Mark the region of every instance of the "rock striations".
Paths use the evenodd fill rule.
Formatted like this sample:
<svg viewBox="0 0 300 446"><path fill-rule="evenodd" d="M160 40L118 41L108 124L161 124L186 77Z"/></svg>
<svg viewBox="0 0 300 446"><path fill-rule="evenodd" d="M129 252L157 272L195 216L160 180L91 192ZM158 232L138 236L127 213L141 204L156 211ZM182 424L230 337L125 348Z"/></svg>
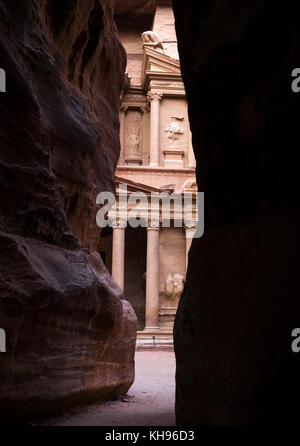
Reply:
<svg viewBox="0 0 300 446"><path fill-rule="evenodd" d="M126 56L117 34L113 18L112 2L108 0L17 0L0 0L0 66L6 71L7 92L0 95L0 325L6 332L7 353L0 353L0 417L19 417L58 411L75 404L104 399L114 393L125 393L134 380L134 354L136 330L136 317L130 305L122 299L122 291L111 279L96 249L100 231L96 224L96 195L103 190L114 191L114 173L119 153L119 125L118 116L119 100L124 78Z"/></svg>

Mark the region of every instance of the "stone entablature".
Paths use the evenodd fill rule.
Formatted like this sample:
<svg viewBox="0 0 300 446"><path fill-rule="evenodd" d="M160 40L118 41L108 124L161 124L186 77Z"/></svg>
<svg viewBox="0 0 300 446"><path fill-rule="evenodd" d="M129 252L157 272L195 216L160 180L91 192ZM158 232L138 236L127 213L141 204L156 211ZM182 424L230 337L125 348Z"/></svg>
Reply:
<svg viewBox="0 0 300 446"><path fill-rule="evenodd" d="M141 219L141 226L146 227L154 221L158 221L162 226L168 227L169 221L174 222L181 222L181 227L186 228L196 228L196 223L198 219L197 208L197 190L193 190L187 191L183 189L176 190L175 185L167 185L161 188L157 188L118 177L116 179L117 184L116 193L116 205L112 207L108 214L109 218L113 223L113 227L118 226L127 226L127 222L132 214L132 211L137 210L138 203L138 215ZM168 206L169 216L164 214L163 203ZM178 228L179 223L176 223Z"/></svg>

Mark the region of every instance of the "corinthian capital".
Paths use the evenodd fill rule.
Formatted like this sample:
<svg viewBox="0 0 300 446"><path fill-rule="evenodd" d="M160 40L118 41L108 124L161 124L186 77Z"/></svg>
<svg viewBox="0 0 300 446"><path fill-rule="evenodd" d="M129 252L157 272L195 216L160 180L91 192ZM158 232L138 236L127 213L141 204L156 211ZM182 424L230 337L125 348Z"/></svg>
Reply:
<svg viewBox="0 0 300 446"><path fill-rule="evenodd" d="M124 104L123 103L120 107L120 111L126 113L126 112L128 108L128 106Z"/></svg>
<svg viewBox="0 0 300 446"><path fill-rule="evenodd" d="M163 95L162 93L153 92L149 92L147 96L149 101L160 101L162 99Z"/></svg>
<svg viewBox="0 0 300 446"><path fill-rule="evenodd" d="M118 217L114 217L112 220L112 227L115 229L125 229L127 225L127 223L126 219Z"/></svg>
<svg viewBox="0 0 300 446"><path fill-rule="evenodd" d="M140 106L140 109L143 114L144 114L149 111L149 107L148 104L143 104L145 105Z"/></svg>
<svg viewBox="0 0 300 446"><path fill-rule="evenodd" d="M159 230L160 228L160 222L158 218L150 218L148 222L148 224L147 229L150 230Z"/></svg>
<svg viewBox="0 0 300 446"><path fill-rule="evenodd" d="M196 230L197 226L197 220L186 220L184 224L185 230Z"/></svg>

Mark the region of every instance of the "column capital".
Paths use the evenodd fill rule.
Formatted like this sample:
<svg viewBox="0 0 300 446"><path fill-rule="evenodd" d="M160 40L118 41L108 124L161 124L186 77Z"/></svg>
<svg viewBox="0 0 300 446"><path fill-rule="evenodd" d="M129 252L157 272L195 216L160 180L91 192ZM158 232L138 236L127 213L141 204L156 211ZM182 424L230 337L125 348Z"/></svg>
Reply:
<svg viewBox="0 0 300 446"><path fill-rule="evenodd" d="M125 226L120 226L119 216L114 218L116 219L112 221L119 224L113 227L112 254L112 277L114 280L120 287L122 290L124 287L124 272L125 250Z"/></svg>
<svg viewBox="0 0 300 446"><path fill-rule="evenodd" d="M127 105L123 104L121 104L120 109L121 112L125 113L127 111L128 107Z"/></svg>
<svg viewBox="0 0 300 446"><path fill-rule="evenodd" d="M140 111L141 109L142 114L144 114L149 111L149 107L148 104L145 104L140 106Z"/></svg>
<svg viewBox="0 0 300 446"><path fill-rule="evenodd" d="M186 231L192 231L196 230L197 226L197 221L195 220L189 220L184 222L184 227Z"/></svg>
<svg viewBox="0 0 300 446"><path fill-rule="evenodd" d="M148 100L151 101L158 101L158 102L162 99L163 95L162 93L154 92L149 92L147 96Z"/></svg>
<svg viewBox="0 0 300 446"><path fill-rule="evenodd" d="M126 219L117 217L112 220L112 228L115 229L125 229L127 226L127 221Z"/></svg>
<svg viewBox="0 0 300 446"><path fill-rule="evenodd" d="M148 222L147 230L149 231L150 230L158 230L159 232L160 228L160 223L159 219L150 219Z"/></svg>

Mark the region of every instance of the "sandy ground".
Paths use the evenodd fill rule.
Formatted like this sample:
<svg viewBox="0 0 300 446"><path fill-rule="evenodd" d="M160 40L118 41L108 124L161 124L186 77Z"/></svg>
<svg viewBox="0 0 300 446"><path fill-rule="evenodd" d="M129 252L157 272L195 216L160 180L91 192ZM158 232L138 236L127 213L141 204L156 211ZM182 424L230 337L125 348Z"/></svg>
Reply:
<svg viewBox="0 0 300 446"><path fill-rule="evenodd" d="M61 416L43 423L43 425L60 426L170 426L175 425L175 416L174 412L175 396L175 358L173 352L155 351L147 352L136 352L136 376L135 383L128 392L128 396L118 401L112 401L101 404L93 405L71 414Z"/></svg>

